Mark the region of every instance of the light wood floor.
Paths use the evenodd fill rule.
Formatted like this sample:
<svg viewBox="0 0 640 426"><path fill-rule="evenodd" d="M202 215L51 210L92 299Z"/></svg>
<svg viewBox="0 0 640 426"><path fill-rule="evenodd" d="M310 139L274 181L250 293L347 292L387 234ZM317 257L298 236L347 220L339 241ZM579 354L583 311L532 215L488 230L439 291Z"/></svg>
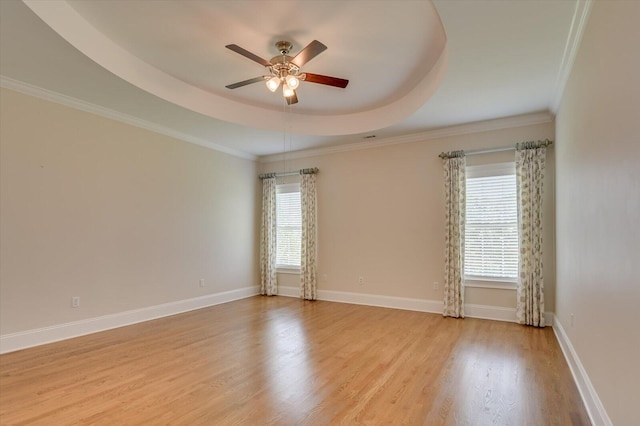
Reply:
<svg viewBox="0 0 640 426"><path fill-rule="evenodd" d="M0 425L34 424L51 425L83 424L260 425L264 424L285 425L364 424L377 425L589 425L588 418L551 328L537 329L515 324L474 319L456 320L434 314L325 302L308 302L286 297L255 297L196 311L0 356Z"/></svg>

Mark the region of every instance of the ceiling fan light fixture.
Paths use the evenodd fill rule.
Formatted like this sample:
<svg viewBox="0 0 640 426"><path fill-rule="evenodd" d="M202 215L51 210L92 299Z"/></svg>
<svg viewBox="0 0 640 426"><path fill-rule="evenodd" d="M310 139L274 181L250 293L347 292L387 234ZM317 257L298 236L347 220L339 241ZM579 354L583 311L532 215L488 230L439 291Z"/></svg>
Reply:
<svg viewBox="0 0 640 426"><path fill-rule="evenodd" d="M294 95L294 89L293 89L285 82L283 85L283 96L286 98L290 97Z"/></svg>
<svg viewBox="0 0 640 426"><path fill-rule="evenodd" d="M286 81L287 84L291 89L296 90L300 83L300 80L294 75L290 75L292 74L288 75L287 74Z"/></svg>
<svg viewBox="0 0 640 426"><path fill-rule="evenodd" d="M275 76L268 80L267 79L266 85L268 89L272 92L275 92L278 87L279 87L280 83L280 78Z"/></svg>
<svg viewBox="0 0 640 426"><path fill-rule="evenodd" d="M318 40L314 40L293 57L288 55L292 48L292 43L285 41L276 42L276 47L281 54L272 58L268 61L234 44L226 45L225 47L265 67L269 74L224 86L229 89L235 89L261 81L266 81L266 85L269 91L274 92L282 85L282 93L288 105L298 104L296 90L302 81L341 88L345 88L349 82L348 80L322 75L301 72L301 67L328 48Z"/></svg>

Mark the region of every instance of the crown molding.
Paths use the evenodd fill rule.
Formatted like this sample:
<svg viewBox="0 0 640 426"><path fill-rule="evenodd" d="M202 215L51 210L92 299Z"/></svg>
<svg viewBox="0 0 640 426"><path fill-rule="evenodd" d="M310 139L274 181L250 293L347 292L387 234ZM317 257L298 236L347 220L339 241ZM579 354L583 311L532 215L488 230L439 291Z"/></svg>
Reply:
<svg viewBox="0 0 640 426"><path fill-rule="evenodd" d="M177 139L186 142L194 144L237 157L255 161L258 157L248 153L223 146L207 140L191 136L178 131L107 108L59 93L4 76L0 74L0 87L16 91L31 96L56 103L79 110L100 116L147 130Z"/></svg>
<svg viewBox="0 0 640 426"><path fill-rule="evenodd" d="M59 93L4 76L0 75L0 86L15 91L117 121L190 143L238 157L263 163L282 161L282 153L267 155L259 157L242 151L222 146L204 139L197 138L151 122L144 120L107 108ZM286 154L287 159L295 159L395 145L400 144L418 142L460 135L553 122L554 116L549 112L534 113L469 123L433 129L423 132L385 138L374 141L369 140L327 147L316 148L291 152Z"/></svg>
<svg viewBox="0 0 640 426"><path fill-rule="evenodd" d="M552 122L555 116L549 112L534 113L507 117L433 129L423 132L380 139L375 141L367 141L296 151L286 153L286 159L297 159L344 152L375 148L400 144L419 142L467 134L526 126ZM259 156L260 163L266 163L282 161L283 153Z"/></svg>
<svg viewBox="0 0 640 426"><path fill-rule="evenodd" d="M576 5L569 33L563 54L561 65L559 70L554 92L554 98L551 105L551 111L557 112L561 102L567 82L571 73L589 16L593 4L593 0L576 0Z"/></svg>

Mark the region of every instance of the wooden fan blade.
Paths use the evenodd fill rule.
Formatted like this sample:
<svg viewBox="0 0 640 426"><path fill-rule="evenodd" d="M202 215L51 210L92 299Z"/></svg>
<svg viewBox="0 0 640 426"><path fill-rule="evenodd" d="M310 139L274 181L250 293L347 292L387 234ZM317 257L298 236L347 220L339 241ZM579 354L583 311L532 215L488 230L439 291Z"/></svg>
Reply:
<svg viewBox="0 0 640 426"><path fill-rule="evenodd" d="M234 44L230 44L225 47L237 53L266 67L271 66L271 63L264 59L238 46Z"/></svg>
<svg viewBox="0 0 640 426"><path fill-rule="evenodd" d="M322 52L327 49L327 46L316 40L314 40L310 43L291 60L291 62L299 67L301 67Z"/></svg>
<svg viewBox="0 0 640 426"><path fill-rule="evenodd" d="M288 105L292 105L298 103L298 100L296 92L294 91L292 96L288 97L285 98L287 102Z"/></svg>
<svg viewBox="0 0 640 426"><path fill-rule="evenodd" d="M344 88L349 84L349 80L328 76L309 73L304 73L302 80L304 81L321 84L342 88Z"/></svg>
<svg viewBox="0 0 640 426"><path fill-rule="evenodd" d="M268 76L259 76L261 77L257 77L239 82L225 86L226 88L230 89L234 89L258 82L264 81L270 77Z"/></svg>

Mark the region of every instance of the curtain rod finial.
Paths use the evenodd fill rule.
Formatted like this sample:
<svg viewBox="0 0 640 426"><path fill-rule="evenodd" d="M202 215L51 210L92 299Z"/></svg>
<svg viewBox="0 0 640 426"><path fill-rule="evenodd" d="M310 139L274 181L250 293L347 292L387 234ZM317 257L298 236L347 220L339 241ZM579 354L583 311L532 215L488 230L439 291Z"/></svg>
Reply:
<svg viewBox="0 0 640 426"><path fill-rule="evenodd" d="M452 158L464 157L466 153L462 150L459 150L455 151L443 152L438 156L443 159Z"/></svg>

